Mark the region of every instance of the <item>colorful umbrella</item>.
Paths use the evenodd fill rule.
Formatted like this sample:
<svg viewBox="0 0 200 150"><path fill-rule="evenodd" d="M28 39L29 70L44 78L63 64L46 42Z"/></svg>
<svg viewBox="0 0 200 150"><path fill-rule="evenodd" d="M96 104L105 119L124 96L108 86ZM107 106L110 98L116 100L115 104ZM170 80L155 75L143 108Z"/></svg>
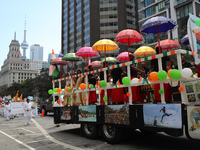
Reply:
<svg viewBox="0 0 200 150"><path fill-rule="evenodd" d="M160 41L160 47L163 49L161 50L167 50L168 51L169 50L181 48L180 44L177 42L173 40L165 39L167 40L164 40ZM158 44L157 44L154 49L157 49L155 48L159 46Z"/></svg>
<svg viewBox="0 0 200 150"><path fill-rule="evenodd" d="M90 65L94 68L92 69L98 69L103 67L103 64L102 66L101 61L94 61L89 64Z"/></svg>
<svg viewBox="0 0 200 150"><path fill-rule="evenodd" d="M143 32L148 34L151 33L157 33L158 38L159 52L161 53L160 47L160 43L159 34L161 32L167 32L167 31L172 29L176 26L176 22L173 20L172 19L161 16L157 16L152 18L151 18L146 21L145 21L140 30L140 32Z"/></svg>
<svg viewBox="0 0 200 150"><path fill-rule="evenodd" d="M185 45L188 45L189 43L189 41L188 34L187 34L181 39L181 43Z"/></svg>
<svg viewBox="0 0 200 150"><path fill-rule="evenodd" d="M106 59L106 51L111 51L115 50L119 48L117 44L113 41L108 39L103 39L98 41L91 47L95 50L100 51L104 51L105 55L105 61ZM106 60L105 62L105 67L106 65Z"/></svg>
<svg viewBox="0 0 200 150"><path fill-rule="evenodd" d="M141 46L141 47L137 49L134 53L135 56L138 57L145 57L156 54L156 51L152 48L148 46Z"/></svg>
<svg viewBox="0 0 200 150"><path fill-rule="evenodd" d="M77 62L82 60L82 58L78 56L75 55L75 53L68 53L62 57L62 60L71 61L72 63L72 75L73 73L73 62Z"/></svg>
<svg viewBox="0 0 200 150"><path fill-rule="evenodd" d="M127 52L123 52L119 54L116 58L118 61L122 62L129 61L129 55L133 53Z"/></svg>
<svg viewBox="0 0 200 150"><path fill-rule="evenodd" d="M119 61L115 58L113 57L106 57L106 60L105 58L100 62L102 63L106 62L104 61L111 63L115 63Z"/></svg>
<svg viewBox="0 0 200 150"><path fill-rule="evenodd" d="M60 57L53 59L50 63L50 64L55 65L66 65L70 63L69 61L62 60L62 57Z"/></svg>
<svg viewBox="0 0 200 150"><path fill-rule="evenodd" d="M78 56L85 58L96 56L100 55L99 54L98 52L93 50L92 47L86 47L88 46L84 47L83 47L76 52L75 55Z"/></svg>

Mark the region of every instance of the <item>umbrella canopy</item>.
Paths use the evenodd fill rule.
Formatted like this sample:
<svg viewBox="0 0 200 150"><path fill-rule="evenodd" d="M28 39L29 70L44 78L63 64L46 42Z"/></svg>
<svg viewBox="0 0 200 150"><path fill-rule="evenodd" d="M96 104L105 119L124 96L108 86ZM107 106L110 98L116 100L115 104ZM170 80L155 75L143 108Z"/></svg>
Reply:
<svg viewBox="0 0 200 150"><path fill-rule="evenodd" d="M69 61L62 60L62 57L59 57L54 59L49 63L52 65L66 65L70 63Z"/></svg>
<svg viewBox="0 0 200 150"><path fill-rule="evenodd" d="M100 54L98 52L93 50L92 47L86 47L88 46L84 47L83 47L76 52L75 55L78 56L86 58L91 57L97 56Z"/></svg>
<svg viewBox="0 0 200 150"><path fill-rule="evenodd" d="M181 39L181 43L185 45L188 45L189 43L189 41L188 34L187 34Z"/></svg>
<svg viewBox="0 0 200 150"><path fill-rule="evenodd" d="M180 44L177 42L173 40L165 39L167 40L164 40L160 41L160 48L161 46L162 50L167 50L168 51L169 50L181 48ZM154 49L159 46L158 44L157 44Z"/></svg>
<svg viewBox="0 0 200 150"><path fill-rule="evenodd" d="M121 62L128 61L129 61L129 55L133 53L127 52L123 52L119 54L116 58L117 60Z"/></svg>
<svg viewBox="0 0 200 150"><path fill-rule="evenodd" d="M151 55L156 54L156 51L152 48L148 46L141 46L141 47L137 49L134 53L135 56L138 57L146 57Z"/></svg>
<svg viewBox="0 0 200 150"><path fill-rule="evenodd" d="M106 57L106 59L105 59L105 58L100 62L103 63L105 62L105 61L106 60L106 62L107 62L111 63L115 63L119 61L115 58L113 57Z"/></svg>
<svg viewBox="0 0 200 150"><path fill-rule="evenodd" d="M76 62L82 60L82 58L78 56L75 55L75 53L68 53L62 57L62 60L71 61Z"/></svg>
<svg viewBox="0 0 200 150"><path fill-rule="evenodd" d="M117 44L113 41L108 39L104 39L97 41L92 47L94 50L99 51L110 51L115 50L119 48Z"/></svg>
<svg viewBox="0 0 200 150"><path fill-rule="evenodd" d="M103 67L103 64L102 66L101 61L94 61L89 64L90 65L94 68L92 69L98 69Z"/></svg>
<svg viewBox="0 0 200 150"><path fill-rule="evenodd" d="M158 16L151 18L144 22L144 23L141 27L140 31L146 33L151 33L166 32L169 30L173 29L176 25L176 21L172 20L172 19L161 16Z"/></svg>
<svg viewBox="0 0 200 150"><path fill-rule="evenodd" d="M130 29L125 29L127 30L123 30L119 32L115 38L115 41L121 43L121 44L125 44L129 46L129 45L136 44L140 44L144 43L144 38L141 34L134 30Z"/></svg>

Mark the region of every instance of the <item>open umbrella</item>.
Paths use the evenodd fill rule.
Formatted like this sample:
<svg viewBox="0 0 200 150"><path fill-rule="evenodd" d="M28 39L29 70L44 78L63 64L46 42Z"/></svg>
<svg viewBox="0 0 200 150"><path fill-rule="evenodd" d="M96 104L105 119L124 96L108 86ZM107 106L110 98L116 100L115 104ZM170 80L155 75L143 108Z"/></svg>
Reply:
<svg viewBox="0 0 200 150"><path fill-rule="evenodd" d="M100 62L102 63L106 62L104 61L111 63L115 63L119 61L115 58L113 57L106 57L106 60L105 58Z"/></svg>
<svg viewBox="0 0 200 150"><path fill-rule="evenodd" d="M98 41L91 47L95 50L100 51L104 51L105 55L105 61L106 59L106 51L111 51L115 50L119 48L117 44L113 41L108 39L103 39ZM106 65L106 60L105 62L105 67Z"/></svg>
<svg viewBox="0 0 200 150"><path fill-rule="evenodd" d="M73 73L73 62L77 62L82 60L82 58L78 56L75 55L75 53L68 53L62 57L62 60L64 60L72 62L72 75Z"/></svg>
<svg viewBox="0 0 200 150"><path fill-rule="evenodd" d="M122 62L129 61L129 55L133 53L127 52L123 52L119 54L116 58L118 61Z"/></svg>
<svg viewBox="0 0 200 150"><path fill-rule="evenodd" d="M101 61L94 61L89 64L90 65L94 68L92 69L96 69L95 70L103 67L103 64L102 66Z"/></svg>
<svg viewBox="0 0 200 150"><path fill-rule="evenodd" d="M176 22L173 20L172 19L161 16L155 16L157 17L153 17L144 22L144 23L141 27L140 32L143 32L148 34L151 33L157 33L158 38L159 52L161 53L160 47L160 43L159 34L161 32L167 32L167 31L172 29L176 26Z"/></svg>
<svg viewBox="0 0 200 150"><path fill-rule="evenodd" d="M189 43L189 41L188 34L187 34L181 39L181 43L185 45L188 45Z"/></svg>
<svg viewBox="0 0 200 150"><path fill-rule="evenodd" d="M164 40L160 41L160 48L161 46L162 50L167 50L168 51L169 50L181 48L180 44L177 42L173 40L165 39L167 40ZM157 44L154 49L159 46L158 44Z"/></svg>
<svg viewBox="0 0 200 150"><path fill-rule="evenodd" d="M141 47L137 49L134 53L135 56L138 57L145 57L156 54L156 51L152 48L148 46L141 46Z"/></svg>
<svg viewBox="0 0 200 150"><path fill-rule="evenodd" d="M129 45L137 44L141 44L144 43L144 38L141 34L134 30L130 29L127 29L120 31L115 38L115 41L121 43L121 44L125 44L128 45L128 53L129 51Z"/></svg>

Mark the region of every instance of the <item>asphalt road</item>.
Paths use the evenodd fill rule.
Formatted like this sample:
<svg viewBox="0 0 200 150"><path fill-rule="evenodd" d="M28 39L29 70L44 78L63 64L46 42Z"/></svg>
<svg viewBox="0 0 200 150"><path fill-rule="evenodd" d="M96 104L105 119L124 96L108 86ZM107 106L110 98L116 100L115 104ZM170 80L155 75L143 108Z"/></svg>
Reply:
<svg viewBox="0 0 200 150"><path fill-rule="evenodd" d="M101 136L97 139L93 140L88 139L83 136L80 131L80 126L71 124L72 125L63 124L62 123L60 127L56 127L53 123L53 114L48 116L42 117L39 116L31 120L31 125L24 126L24 120L23 116L7 121L4 118L0 117L0 150L27 150L31 149L42 150L58 150L79 149L110 150L114 149L119 150L138 150L136 149L145 150L163 150L168 149L173 150L178 150L199 149L200 145L200 142L188 140L185 136L179 137L172 137L167 135L163 133L159 133L152 135L147 135L143 134L138 131L132 132L128 137L124 137L123 141L121 143L112 145L105 142Z"/></svg>

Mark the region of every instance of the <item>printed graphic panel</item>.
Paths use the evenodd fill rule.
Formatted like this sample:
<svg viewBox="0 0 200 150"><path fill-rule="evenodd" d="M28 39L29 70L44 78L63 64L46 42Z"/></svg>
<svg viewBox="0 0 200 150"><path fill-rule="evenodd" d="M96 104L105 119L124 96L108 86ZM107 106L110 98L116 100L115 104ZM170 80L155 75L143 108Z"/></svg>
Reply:
<svg viewBox="0 0 200 150"><path fill-rule="evenodd" d="M104 111L105 119L105 123L117 124L128 125L130 124L129 113L129 106L125 105L106 105L105 108L105 113Z"/></svg>
<svg viewBox="0 0 200 150"><path fill-rule="evenodd" d="M64 107L61 111L61 115L60 119L63 120L71 120L72 118L72 108L68 107Z"/></svg>
<svg viewBox="0 0 200 150"><path fill-rule="evenodd" d="M94 122L98 121L97 120L96 115L96 106L79 106L78 110L79 108L79 121Z"/></svg>
<svg viewBox="0 0 200 150"><path fill-rule="evenodd" d="M181 129L182 127L182 122L181 105L179 104L169 104L165 105L160 104L162 105L144 105L143 107L144 125L150 127L162 128L166 128Z"/></svg>

